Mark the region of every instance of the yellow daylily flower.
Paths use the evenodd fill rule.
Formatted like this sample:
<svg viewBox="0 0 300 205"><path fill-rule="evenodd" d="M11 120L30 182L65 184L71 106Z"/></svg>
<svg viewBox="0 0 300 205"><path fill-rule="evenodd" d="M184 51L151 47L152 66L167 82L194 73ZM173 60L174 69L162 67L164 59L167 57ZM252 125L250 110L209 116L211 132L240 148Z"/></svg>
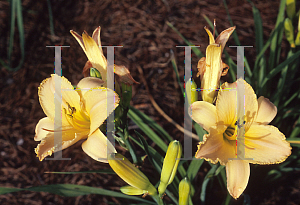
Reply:
<svg viewBox="0 0 300 205"><path fill-rule="evenodd" d="M200 76L201 82L201 92L202 100L212 103L215 101L217 94L217 89L219 88L220 80L221 76L223 76L227 74L229 66L222 62L221 57L223 51L225 47L225 45L233 31L235 30L235 27L228 28L220 33L220 34L215 41L213 34L205 27L206 32L208 33L209 39L209 44L206 49L206 57L201 58L198 63L198 72L197 77Z"/></svg>
<svg viewBox="0 0 300 205"><path fill-rule="evenodd" d="M99 25L94 31L91 38L85 30L81 37L79 34L72 30L69 32L73 35L80 45L88 58L88 62L86 64L84 68L84 72L92 67L96 68L101 74L102 80L105 82L103 86L106 87L107 75L107 61L103 53L102 46L101 47L100 33L101 28ZM132 77L130 74L129 70L124 66L114 65L114 72L120 77L120 81L127 84L132 85L133 83L137 83Z"/></svg>
<svg viewBox="0 0 300 205"><path fill-rule="evenodd" d="M82 139L88 139L82 143L82 150L95 160L107 163L107 153L115 153L116 151L113 145L109 142L104 134L99 130L99 126L104 122L107 117L107 107L108 101L114 102L114 105L109 112L110 113L118 106L119 98L117 94L112 90L106 88L100 87L104 82L100 79L91 77L83 78L78 84L76 89L74 89L71 83L65 78L54 74L49 78L45 79L41 84L38 92L39 100L43 110L47 117L41 119L38 123L35 130L36 134L34 140L42 142L34 149L41 162L46 156L51 156L53 152L62 150L72 145ZM55 92L55 83L60 82L61 86L61 117L62 127L58 130L54 130L55 112L55 98L59 99ZM60 132L62 137L62 144L54 144L54 132Z"/></svg>
<svg viewBox="0 0 300 205"><path fill-rule="evenodd" d="M258 100L251 86L242 79L238 79L235 83L230 84L226 82L221 87L217 97L216 106L210 103L202 101L197 101L191 105L190 112L192 119L202 126L209 133L203 136L204 141L199 143L195 157L204 159L213 163L221 162L219 163L226 166L227 184L227 188L232 197L236 199L243 193L247 185L250 173L250 168L249 163L258 164L271 164L283 162L291 153L291 148L289 143L285 140L285 136L275 127L268 124L273 120L277 113L277 107L267 99L261 96ZM244 95L245 103L240 106L245 109L244 124L245 133L244 137L244 160L237 159L231 160L237 157L237 130L240 122L237 122L237 106L237 96L236 91L237 85L244 86Z"/></svg>

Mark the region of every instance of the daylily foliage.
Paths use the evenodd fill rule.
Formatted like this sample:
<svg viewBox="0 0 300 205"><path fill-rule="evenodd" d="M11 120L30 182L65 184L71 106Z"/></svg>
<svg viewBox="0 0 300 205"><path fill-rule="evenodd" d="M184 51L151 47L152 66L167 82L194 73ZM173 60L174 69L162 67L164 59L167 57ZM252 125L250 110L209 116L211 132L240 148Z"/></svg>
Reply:
<svg viewBox="0 0 300 205"><path fill-rule="evenodd" d="M99 129L99 127L113 110L118 106L119 98L117 94L112 90L102 87L103 82L101 79L90 77L82 79L78 84L76 89L74 89L71 83L65 78L55 74L44 80L41 84L38 91L40 103L44 112L47 116L39 121L36 127L36 135L34 139L36 141L42 141L35 150L37 156L41 161L47 156L51 156L53 152L59 151L72 145L82 139L88 139L82 143L82 148L89 156L98 161L107 162L107 153L115 153L116 151L114 147L107 139L103 133ZM61 144L55 144L54 133L58 133L62 135ZM57 83L61 84L61 97L56 94L55 87L56 82ZM61 118L61 127L54 129L55 119L56 117ZM56 105L55 100L59 100L60 112L55 112ZM114 104L111 110L107 110L108 103Z"/></svg>
<svg viewBox="0 0 300 205"><path fill-rule="evenodd" d="M276 115L278 109L269 100L263 97L257 98L251 86L241 79L231 84L226 82L221 87L217 97L216 106L210 103L202 101L197 101L191 105L190 114L193 120L202 126L210 134L204 134L203 141L199 143L197 152L195 158L203 158L213 163L221 162L219 163L226 166L227 184L227 188L232 197L236 199L243 193L247 185L250 174L250 168L249 163L258 164L271 164L283 162L291 153L291 148L284 135L274 126L268 125ZM245 131L243 148L246 160L242 159L237 159L237 148L236 144L239 125L237 117L237 107L245 107L244 126ZM237 94L235 89L239 85L244 85L244 94L245 104L239 106L237 103Z"/></svg>

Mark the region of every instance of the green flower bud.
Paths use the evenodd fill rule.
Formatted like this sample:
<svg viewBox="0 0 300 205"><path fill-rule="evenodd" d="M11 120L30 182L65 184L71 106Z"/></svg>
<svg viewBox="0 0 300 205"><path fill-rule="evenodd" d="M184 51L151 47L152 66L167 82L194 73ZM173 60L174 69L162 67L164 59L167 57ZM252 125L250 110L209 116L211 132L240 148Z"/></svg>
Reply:
<svg viewBox="0 0 300 205"><path fill-rule="evenodd" d="M97 69L92 67L91 69L90 67L90 76L92 77L96 77L102 79L101 74Z"/></svg>
<svg viewBox="0 0 300 205"><path fill-rule="evenodd" d="M196 101L198 101L198 94L196 90L197 88L197 86L193 79L192 78L188 80L185 86L186 90L186 94L188 99L189 104L191 104Z"/></svg>
<svg viewBox="0 0 300 205"><path fill-rule="evenodd" d="M179 184L179 205L187 205L189 204L189 200L190 190L191 186L189 180L186 178L184 178L184 180L183 178Z"/></svg>
<svg viewBox="0 0 300 205"><path fill-rule="evenodd" d="M292 20L295 15L296 11L296 9L295 0L286 0L286 12L289 19Z"/></svg>
<svg viewBox="0 0 300 205"><path fill-rule="evenodd" d="M164 159L160 182L158 189L159 195L161 196L163 195L165 191L167 186L172 182L175 176L180 159L181 158L182 150L181 144L177 140L173 140L175 141L170 142L166 155Z"/></svg>
<svg viewBox="0 0 300 205"><path fill-rule="evenodd" d="M298 31L297 35L295 39L295 43L298 47L300 44L300 16L299 14L298 27Z"/></svg>
<svg viewBox="0 0 300 205"><path fill-rule="evenodd" d="M118 153L114 154L109 155L108 160L109 164L116 174L126 182L130 185L135 188L143 191L143 193L149 193L149 195L156 195L157 193L155 188L150 182L148 178L137 168L126 158L122 155ZM130 191L127 192L130 193Z"/></svg>
<svg viewBox="0 0 300 205"><path fill-rule="evenodd" d="M294 29L292 23L292 21L288 18L286 18L284 22L284 25L286 38L290 44L293 49L295 47L294 36Z"/></svg>

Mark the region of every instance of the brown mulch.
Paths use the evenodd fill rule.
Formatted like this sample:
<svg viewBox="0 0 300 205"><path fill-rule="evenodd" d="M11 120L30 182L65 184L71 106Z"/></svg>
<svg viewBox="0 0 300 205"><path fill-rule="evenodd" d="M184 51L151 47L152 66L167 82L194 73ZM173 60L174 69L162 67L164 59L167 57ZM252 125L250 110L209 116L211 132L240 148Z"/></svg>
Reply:
<svg viewBox="0 0 300 205"><path fill-rule="evenodd" d="M91 36L93 30L98 26L102 26L101 35L102 45L122 45L124 48L115 48L115 64L127 66L135 80L141 82L137 66L142 68L151 93L158 104L166 113L179 124L183 126L183 99L171 63L167 63L170 58L170 49L174 51L182 83L184 78L184 48L176 48L177 45L186 45L182 39L167 25L166 20L171 23L190 41L196 45L201 45L201 50L203 54L208 43L208 37L203 27L208 25L202 15L206 15L211 20L216 19L218 32L230 27L225 8L222 1L169 0L137 1L85 1L50 1L52 7L55 36L51 36L50 31L47 1L41 1L23 0L23 17L26 40L26 57L22 68L16 72L9 72L3 66L0 70L1 81L0 108L0 187L14 187L23 188L50 184L69 183L103 188L118 191L125 183L114 175L102 174L78 174L70 175L50 174L44 173L51 171L82 171L108 169L108 165L93 160L83 152L79 142L63 151L63 156L72 160L60 161L45 160L40 162L33 152L38 143L33 140L35 127L38 121L45 116L38 101L37 89L41 81L54 72L54 49L45 47L52 45L67 45L71 48L62 48L62 66L63 74L75 85L83 77L81 73L87 59L81 48L68 31L72 29L81 34L85 29ZM252 204L299 204L299 196L300 180L299 176L286 177L282 184L261 185L252 176L245 194L250 195ZM77 197L62 197L57 195L41 192L23 191L0 196L1 205L11 204L129 204L126 200L91 194ZM228 4L229 11L242 45L255 45L254 23L250 4L245 1L231 0ZM184 135L167 122L153 107L145 90L145 85L141 83L133 87L132 105L150 116L168 131L171 136L181 141ZM262 16L264 31L264 38L267 39L275 25L279 3L275 1L254 1ZM5 1L0 1L0 53L1 59L7 59L7 50L10 26L10 16L9 3ZM200 192L205 170L201 170L195 181L196 193L193 199L194 204L200 204ZM219 205L224 200L225 194L220 192L219 183L213 183L216 188L213 194L209 194ZM11 65L16 66L20 57L18 36L16 35ZM255 48L244 51L251 65L253 65L255 56ZM152 182L156 183L160 177L151 175L151 170L144 170ZM196 75L197 56L192 55L193 75ZM226 49L233 58L236 54L236 49L227 47ZM243 204L242 197L232 204ZM236 45L231 37L227 45ZM257 185L266 190L256 192ZM283 43L282 51L287 50L287 44ZM124 148L118 150L124 154Z"/></svg>

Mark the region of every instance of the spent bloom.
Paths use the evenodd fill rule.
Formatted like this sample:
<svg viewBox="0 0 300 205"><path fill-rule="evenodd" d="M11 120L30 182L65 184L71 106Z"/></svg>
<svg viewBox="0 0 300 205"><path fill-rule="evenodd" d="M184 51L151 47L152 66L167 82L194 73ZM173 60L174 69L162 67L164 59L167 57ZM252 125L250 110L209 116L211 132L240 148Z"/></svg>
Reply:
<svg viewBox="0 0 300 205"><path fill-rule="evenodd" d="M107 61L103 53L100 37L100 32L101 28L99 25L94 31L91 38L85 30L81 37L79 34L72 30L69 32L73 35L80 45L85 53L88 59L83 71L85 74L85 70L86 71L92 67L97 69L101 74L102 79L104 82L103 86L106 87L107 79ZM131 77L129 70L124 66L114 65L114 71L119 77L121 82L131 85L134 83L138 83Z"/></svg>
<svg viewBox="0 0 300 205"><path fill-rule="evenodd" d="M212 103L214 102L217 95L217 91L216 91L219 87L221 75L222 76L226 75L229 67L224 63L222 62L221 57L222 53L229 38L232 33L235 29L235 27L228 28L220 33L216 40L210 30L205 27L206 32L208 33L209 39L209 44L206 49L206 57L201 58L198 63L198 72L197 77L200 76L201 82L201 92L202 100Z"/></svg>
<svg viewBox="0 0 300 205"><path fill-rule="evenodd" d="M118 106L119 98L117 94L112 90L102 87L103 81L100 79L91 77L83 78L78 84L76 89L74 89L71 83L65 78L54 74L49 78L45 79L40 85L38 92L40 104L47 117L41 119L38 123L35 130L36 134L34 141L41 141L35 150L37 156L42 161L46 156L51 156L53 152L62 150L72 145L82 139L87 139L82 144L83 151L95 160L107 163L107 153L115 153L116 151L113 145L109 142L104 134L99 130L99 126L104 122L108 115L110 113ZM61 127L55 129L54 126L57 115L61 118ZM53 134L58 132L61 134L62 140L56 144ZM55 84L58 83L61 85L61 97L57 95ZM56 112L57 99L59 100L60 112ZM108 103L114 104L108 108Z"/></svg>
<svg viewBox="0 0 300 205"><path fill-rule="evenodd" d="M226 166L227 184L227 188L232 197L236 199L243 193L247 185L250 174L250 168L249 163L258 164L271 164L283 162L291 153L291 148L289 143L285 140L285 136L275 127L268 124L273 120L277 113L277 107L267 99L261 96L258 100L251 86L242 79L238 79L235 83L230 84L226 82L221 87L217 97L216 106L210 103L202 101L197 101L191 105L190 114L193 120L202 126L209 134L204 135L203 142L200 142L195 157L198 158L203 158L212 163L219 163ZM237 158L237 150L240 149L237 145L237 134L241 131L240 127L244 128L243 144L244 154L243 159ZM244 93L239 101L240 105L237 104L237 93L235 89L240 85L244 87ZM243 108L245 115L241 122L238 118L238 108Z"/></svg>

